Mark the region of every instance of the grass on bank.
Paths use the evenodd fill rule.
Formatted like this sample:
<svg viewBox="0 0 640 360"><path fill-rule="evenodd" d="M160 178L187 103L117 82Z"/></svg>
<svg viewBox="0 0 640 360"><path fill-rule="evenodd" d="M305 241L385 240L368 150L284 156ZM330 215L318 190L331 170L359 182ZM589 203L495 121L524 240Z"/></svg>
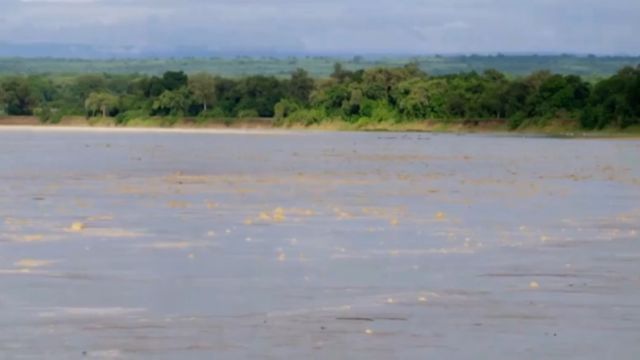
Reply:
<svg viewBox="0 0 640 360"><path fill-rule="evenodd" d="M38 125L61 126L119 127L142 128L258 128L262 129L279 128L298 130L325 131L367 131L390 132L430 132L453 133L491 133L536 134L575 137L640 137L640 124L621 129L616 127L610 127L597 130L584 130L576 120L566 119L527 120L520 123L517 128L513 128L507 120L450 120L396 121L392 120L374 121L364 118L354 122L349 122L339 118L331 118L306 124L298 123L284 123L272 118L249 117L245 118L218 118L152 117L148 116L132 117L125 119L113 117L97 117L87 118L80 116L63 116L55 122L44 122L36 117L21 116L0 116L0 125Z"/></svg>

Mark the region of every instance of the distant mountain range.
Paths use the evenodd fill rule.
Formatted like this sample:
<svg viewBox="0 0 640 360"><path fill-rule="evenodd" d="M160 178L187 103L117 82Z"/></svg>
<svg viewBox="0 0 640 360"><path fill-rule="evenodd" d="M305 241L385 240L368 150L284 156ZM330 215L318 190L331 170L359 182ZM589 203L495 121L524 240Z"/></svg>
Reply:
<svg viewBox="0 0 640 360"><path fill-rule="evenodd" d="M83 44L28 43L24 44L6 43L0 42L0 57L53 58L96 59L121 59L170 58L193 57L228 56L256 55L267 56L279 56L302 55L299 53L278 51L270 48L216 50L204 47L185 46L175 47L164 47L160 46L150 47L129 46L115 47L106 47Z"/></svg>
<svg viewBox="0 0 640 360"><path fill-rule="evenodd" d="M85 44L31 43L14 43L0 42L0 57L46 58L81 59L134 59L167 58L206 57L261 56L283 57L292 56L317 56L350 57L359 54L335 53L312 53L300 51L288 51L270 48L253 48L249 49L235 48L216 49L212 48L189 46L171 47L155 46L151 47L135 46L100 46ZM408 54L361 54L371 58L388 56L409 57L419 55L438 55L436 54ZM555 52L538 52L536 53L505 53L505 55L539 55L544 56L567 55ZM639 55L619 54L597 55L599 56L636 57ZM457 56L469 54L455 53L457 54L441 54L445 56ZM589 54L571 54L575 56L589 56ZM499 54L477 54L479 55L497 55Z"/></svg>

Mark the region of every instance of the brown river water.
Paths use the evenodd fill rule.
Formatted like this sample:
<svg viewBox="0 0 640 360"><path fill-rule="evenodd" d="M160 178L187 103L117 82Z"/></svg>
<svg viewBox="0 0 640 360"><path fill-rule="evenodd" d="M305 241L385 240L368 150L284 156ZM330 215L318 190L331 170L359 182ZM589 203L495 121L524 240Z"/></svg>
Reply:
<svg viewBox="0 0 640 360"><path fill-rule="evenodd" d="M13 130L0 130L0 359L638 359L640 355L640 140L586 140L476 135L361 133L217 133Z"/></svg>

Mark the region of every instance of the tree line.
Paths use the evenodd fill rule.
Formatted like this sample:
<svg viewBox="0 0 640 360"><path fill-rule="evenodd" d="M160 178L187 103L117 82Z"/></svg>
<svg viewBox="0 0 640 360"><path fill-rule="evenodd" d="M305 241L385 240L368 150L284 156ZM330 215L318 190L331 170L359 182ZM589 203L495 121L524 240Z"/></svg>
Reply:
<svg viewBox="0 0 640 360"><path fill-rule="evenodd" d="M354 123L428 120L443 121L467 121L504 120L513 128L556 120L572 120L585 129L600 129L606 127L624 128L640 124L640 67L625 67L610 77L591 83L575 75L554 74L548 71L539 71L523 77L510 77L495 70L431 76L414 64L397 67L382 67L353 71L347 70L338 62L329 78L315 80L304 70L298 69L287 78L259 75L236 78L226 78L204 73L188 75L180 71L167 71L162 76L99 74L54 77L45 75L11 76L0 79L0 112L10 115L37 115L45 122L54 122L67 115L80 115L90 117L114 117L119 124L125 124L132 119L144 117L189 117L204 119L269 117L284 125L293 124L312 125L332 118Z"/></svg>

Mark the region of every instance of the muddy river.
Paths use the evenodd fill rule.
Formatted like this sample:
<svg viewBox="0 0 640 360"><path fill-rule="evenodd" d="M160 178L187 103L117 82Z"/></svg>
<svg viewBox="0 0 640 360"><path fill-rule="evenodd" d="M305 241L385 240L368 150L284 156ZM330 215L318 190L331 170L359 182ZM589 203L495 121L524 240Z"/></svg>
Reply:
<svg viewBox="0 0 640 360"><path fill-rule="evenodd" d="M0 133L0 358L5 359L524 359L637 359L640 355L640 140L583 140L474 135L359 133L188 133L4 129Z"/></svg>

